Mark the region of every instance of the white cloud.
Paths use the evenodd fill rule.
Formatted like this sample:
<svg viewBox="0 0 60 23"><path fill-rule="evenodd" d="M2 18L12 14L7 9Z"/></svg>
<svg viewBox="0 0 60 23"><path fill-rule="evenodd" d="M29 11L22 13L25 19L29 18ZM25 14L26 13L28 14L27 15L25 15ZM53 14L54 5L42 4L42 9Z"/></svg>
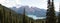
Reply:
<svg viewBox="0 0 60 23"><path fill-rule="evenodd" d="M3 6L9 7L16 6L18 3L19 5L21 1L17 0L0 0L0 4L5 5Z"/></svg>
<svg viewBox="0 0 60 23"><path fill-rule="evenodd" d="M0 3L4 2L6 0L0 0Z"/></svg>
<svg viewBox="0 0 60 23"><path fill-rule="evenodd" d="M55 2L54 5L55 3L55 10L58 11L59 11L59 2Z"/></svg>
<svg viewBox="0 0 60 23"><path fill-rule="evenodd" d="M0 2L3 5L7 7L12 7L12 6L15 6L19 4L21 5L29 5L29 6L35 6L42 9L47 9L47 0L0 0ZM59 8L59 2L60 0L54 0L55 3L55 9L56 11L60 10L58 9ZM17 7L18 7L18 6Z"/></svg>

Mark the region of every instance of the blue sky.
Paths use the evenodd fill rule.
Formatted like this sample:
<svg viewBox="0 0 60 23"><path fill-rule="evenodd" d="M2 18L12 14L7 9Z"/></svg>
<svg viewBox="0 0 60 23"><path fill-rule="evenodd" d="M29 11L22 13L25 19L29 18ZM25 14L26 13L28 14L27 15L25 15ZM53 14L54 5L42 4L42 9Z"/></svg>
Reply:
<svg viewBox="0 0 60 23"><path fill-rule="evenodd" d="M27 5L37 7L43 9L47 9L47 0L0 0L0 4L5 5L3 6L9 7L16 6L17 8L22 5ZM59 2L60 0L54 0L55 8L56 11L60 10L58 9L59 7Z"/></svg>

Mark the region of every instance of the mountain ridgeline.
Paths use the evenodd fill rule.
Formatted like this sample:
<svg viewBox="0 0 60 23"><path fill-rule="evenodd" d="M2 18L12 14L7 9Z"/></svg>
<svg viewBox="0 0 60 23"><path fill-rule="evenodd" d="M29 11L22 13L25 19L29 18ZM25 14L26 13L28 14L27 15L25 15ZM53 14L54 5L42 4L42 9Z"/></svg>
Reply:
<svg viewBox="0 0 60 23"><path fill-rule="evenodd" d="M29 15L34 15L38 17L47 17L45 16L46 14L46 10L37 8L38 7L32 7L26 6L22 6L18 8L14 7L10 9L12 9L16 11L18 13L22 14L25 7L26 11L25 9L26 12L25 13Z"/></svg>
<svg viewBox="0 0 60 23"><path fill-rule="evenodd" d="M25 11L27 12L24 12L28 15L34 15L38 17L46 17L46 10L45 9L41 9L36 7L32 7L26 6L22 6L18 8L14 7L10 8L15 11L19 14L23 14L24 7L26 10ZM58 12L56 12L56 15L58 15Z"/></svg>

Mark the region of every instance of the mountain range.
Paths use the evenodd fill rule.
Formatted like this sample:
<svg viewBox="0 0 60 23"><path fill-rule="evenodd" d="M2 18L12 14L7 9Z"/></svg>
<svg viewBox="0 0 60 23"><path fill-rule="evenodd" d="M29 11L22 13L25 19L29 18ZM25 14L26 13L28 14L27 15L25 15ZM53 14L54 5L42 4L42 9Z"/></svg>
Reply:
<svg viewBox="0 0 60 23"><path fill-rule="evenodd" d="M38 17L46 17L46 10L45 9L41 9L37 7L32 7L26 6L22 6L18 8L14 7L10 8L18 13L23 14L24 9L25 7L25 13L28 15L34 15ZM56 12L56 16L57 14L59 12Z"/></svg>

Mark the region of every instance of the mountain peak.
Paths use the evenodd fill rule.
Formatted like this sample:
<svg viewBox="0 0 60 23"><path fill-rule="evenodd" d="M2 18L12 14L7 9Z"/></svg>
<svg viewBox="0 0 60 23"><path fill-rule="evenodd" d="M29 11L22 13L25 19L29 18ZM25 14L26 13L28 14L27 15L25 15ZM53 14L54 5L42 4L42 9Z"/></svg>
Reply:
<svg viewBox="0 0 60 23"><path fill-rule="evenodd" d="M26 11L25 9L26 13L26 14L30 15L34 15L38 17L46 17L46 10L44 9L42 9L35 7L23 6L19 7L18 9L16 8L11 8L14 10L18 13L21 13L22 14L25 7Z"/></svg>
<svg viewBox="0 0 60 23"><path fill-rule="evenodd" d="M15 7L11 9L15 10L17 13L21 13L22 14L25 7L26 11L26 14L30 15L34 15L38 17L43 17L41 16L45 17L46 11L46 10L35 7L23 6L19 7L18 9Z"/></svg>

